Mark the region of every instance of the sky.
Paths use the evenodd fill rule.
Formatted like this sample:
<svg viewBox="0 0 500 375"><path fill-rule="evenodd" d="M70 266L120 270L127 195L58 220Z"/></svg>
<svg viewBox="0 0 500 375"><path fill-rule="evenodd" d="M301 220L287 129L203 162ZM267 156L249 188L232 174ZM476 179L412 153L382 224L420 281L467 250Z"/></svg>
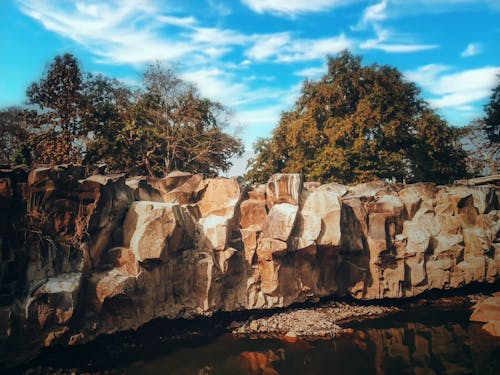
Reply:
<svg viewBox="0 0 500 375"><path fill-rule="evenodd" d="M253 155L252 145L257 138L269 136L279 120L281 112L291 109L300 92L303 79L319 79L326 71L327 56L333 56L345 49L363 57L363 63L388 64L397 68L421 88L423 97L452 125L462 126L481 115L500 73L500 0L183 0L0 0L0 107L24 104L26 89L30 83L39 80L54 56L69 52L78 57L84 72L102 73L136 86L146 65L159 61L175 69L182 78L196 84L202 94L226 105L231 112L230 123L226 131L237 136L245 143L246 153L236 160L228 175L244 174L247 159Z"/></svg>

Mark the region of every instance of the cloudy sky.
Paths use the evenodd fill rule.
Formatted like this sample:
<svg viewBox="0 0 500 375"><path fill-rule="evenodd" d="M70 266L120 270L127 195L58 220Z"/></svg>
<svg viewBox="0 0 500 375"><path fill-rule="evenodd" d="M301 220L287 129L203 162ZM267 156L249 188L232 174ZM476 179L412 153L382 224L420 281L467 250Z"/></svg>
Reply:
<svg viewBox="0 0 500 375"><path fill-rule="evenodd" d="M363 56L364 62L394 65L421 87L423 96L452 124L460 126L480 115L500 72L500 0L186 0L182 1L166 0L0 0L0 107L24 103L26 86L39 78L54 55L70 52L80 59L84 71L100 72L132 84L138 81L145 64L159 60L174 66L182 77L197 84L203 94L227 105L233 114L229 132L233 132L244 141L247 151L243 158L235 161L231 174L243 174L247 158L252 155L252 144L257 137L268 136L278 120L280 112L290 108L299 94L302 81L306 78L315 79L325 72L325 57L346 49Z"/></svg>

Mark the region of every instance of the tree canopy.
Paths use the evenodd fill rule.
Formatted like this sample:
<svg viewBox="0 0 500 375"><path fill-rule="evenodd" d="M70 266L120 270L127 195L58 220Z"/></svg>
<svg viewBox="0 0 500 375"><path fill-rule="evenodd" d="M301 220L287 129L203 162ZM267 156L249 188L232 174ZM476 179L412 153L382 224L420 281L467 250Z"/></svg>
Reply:
<svg viewBox="0 0 500 375"><path fill-rule="evenodd" d="M471 175L477 176L481 176L500 173L500 78L496 86L492 90L489 102L484 107L485 112L483 116L474 120L467 126L461 129L460 134L460 140L468 154L468 168Z"/></svg>
<svg viewBox="0 0 500 375"><path fill-rule="evenodd" d="M173 70L165 68L158 64L149 66L143 76L142 87L131 88L116 80L105 76L82 73L77 59L71 53L60 56L56 56L40 80L31 84L27 91L27 107L18 110L27 123L26 132L19 136L14 133L11 123L14 119L12 110L2 112L2 128L9 129L10 138L4 137L0 139L2 152L8 160L14 161L12 148L23 149L24 162L49 165L64 163L81 162L90 165L105 162L110 171L162 176L174 169L178 169L214 175L231 167L230 158L244 151L241 142L223 131L228 122L228 110L221 104L201 96L196 87L180 79ZM25 137L25 143L21 142L20 137Z"/></svg>
<svg viewBox="0 0 500 375"><path fill-rule="evenodd" d="M328 72L318 81L305 81L299 98L291 110L283 113L278 125L270 138L258 140L255 146L256 157L249 162L250 169L246 177L255 183L267 180L271 174L276 172L301 173L309 180L318 180L322 182L334 181L346 183L366 181L383 178L414 181L430 180L442 183L465 176L465 154L456 140L456 134L419 96L419 90L414 83L408 82L395 67L375 65L363 66L361 58L344 51L334 58L328 58Z"/></svg>
<svg viewBox="0 0 500 375"><path fill-rule="evenodd" d="M484 121L486 125L486 132L490 141L498 146L500 142L500 76L499 74L497 86L493 88L489 103L485 107L485 115Z"/></svg>

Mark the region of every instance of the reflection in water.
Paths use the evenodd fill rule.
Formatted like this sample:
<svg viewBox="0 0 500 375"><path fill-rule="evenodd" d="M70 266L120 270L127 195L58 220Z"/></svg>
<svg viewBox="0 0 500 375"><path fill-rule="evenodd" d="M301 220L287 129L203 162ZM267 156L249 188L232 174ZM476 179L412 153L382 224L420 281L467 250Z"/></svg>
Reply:
<svg viewBox="0 0 500 375"><path fill-rule="evenodd" d="M167 354L114 369L121 373L134 374L238 374L265 375L290 374L489 374L500 374L500 341L489 337L482 333L478 325L470 324L464 319L457 323L456 316L453 322L448 322L447 315L441 313L438 319L434 316L428 316L418 321L408 322L408 315L404 320L393 318L358 326L353 336L338 338L332 341L286 343L278 340L260 340L238 339L228 336L222 336L202 346L173 350Z"/></svg>

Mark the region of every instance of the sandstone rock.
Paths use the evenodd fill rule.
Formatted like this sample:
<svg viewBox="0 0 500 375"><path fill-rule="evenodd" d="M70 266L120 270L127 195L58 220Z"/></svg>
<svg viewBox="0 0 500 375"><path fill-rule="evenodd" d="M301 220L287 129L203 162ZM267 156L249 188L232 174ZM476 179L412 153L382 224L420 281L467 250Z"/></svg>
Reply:
<svg viewBox="0 0 500 375"><path fill-rule="evenodd" d="M136 277L127 274L118 269L114 269L103 273L97 273L93 275L91 282L95 289L95 296L99 304L99 309L105 301L117 296L126 295L133 296L133 292L136 285Z"/></svg>
<svg viewBox="0 0 500 375"><path fill-rule="evenodd" d="M203 180L203 174L188 175L184 174L173 179L171 175L169 180L166 176L167 181L159 184L160 189L164 202L171 203L177 203L181 205L193 203L202 188L201 184ZM167 191L167 187L172 189Z"/></svg>
<svg viewBox="0 0 500 375"><path fill-rule="evenodd" d="M154 184L158 186L163 193L170 191L177 188L182 185L187 181L193 176L190 172L177 171L173 171L169 173L163 178L157 179Z"/></svg>
<svg viewBox="0 0 500 375"><path fill-rule="evenodd" d="M140 271L140 267L134 253L131 249L123 247L118 247L107 250L103 255L103 259L101 259L101 268L108 268L112 269L115 268L121 271L126 274L133 276L137 275Z"/></svg>
<svg viewBox="0 0 500 375"><path fill-rule="evenodd" d="M143 176L139 176L135 177L130 177L126 179L126 184L133 192L135 201L145 201L162 202L164 201L161 193L158 189L154 188L150 182L148 182L147 178Z"/></svg>
<svg viewBox="0 0 500 375"><path fill-rule="evenodd" d="M245 229L251 227L262 231L262 227L265 222L267 218L267 212L264 200L250 199L242 202L240 206L241 213L240 226Z"/></svg>
<svg viewBox="0 0 500 375"><path fill-rule="evenodd" d="M310 191L312 192L317 190L321 185L321 183L317 181L309 181L303 183L303 190Z"/></svg>
<svg viewBox="0 0 500 375"><path fill-rule="evenodd" d="M266 201L266 186L267 185L263 184L253 188L252 190L248 191L249 199L252 199Z"/></svg>
<svg viewBox="0 0 500 375"><path fill-rule="evenodd" d="M463 229L463 236L465 247L464 257L468 259L469 257L482 256L486 253L490 252L492 247L492 239L484 229L479 227L470 227Z"/></svg>
<svg viewBox="0 0 500 375"><path fill-rule="evenodd" d="M500 319L496 320L494 320L489 322L482 326L482 329L486 331L493 336L500 337Z"/></svg>
<svg viewBox="0 0 500 375"><path fill-rule="evenodd" d="M497 209L498 203L495 193L494 189L489 185L477 186L473 186L456 185L446 188L448 193L459 197L462 197L470 195L472 198L472 204L476 209L478 214L483 214L487 213L492 210Z"/></svg>
<svg viewBox="0 0 500 375"><path fill-rule="evenodd" d="M136 258L141 262L147 260L166 260L169 254L178 250L185 248L190 238L191 233L186 233L184 229L184 223L185 221L181 207L177 204L168 203L146 202L133 202L128 212L124 225L124 246L130 248L133 252Z"/></svg>
<svg viewBox="0 0 500 375"><path fill-rule="evenodd" d="M198 206L202 217L206 217L210 215L220 216L232 219L235 213L235 209L241 198L241 190L236 180L225 178L216 178L205 180L206 187L198 203Z"/></svg>
<svg viewBox="0 0 500 375"><path fill-rule="evenodd" d="M269 238L261 238L259 241L257 249L258 252L277 253L281 253L286 252L288 248L286 242L277 239Z"/></svg>
<svg viewBox="0 0 500 375"><path fill-rule="evenodd" d="M500 269L500 224L496 190L491 187L477 189L445 187L436 187L432 184L400 185L377 182L349 188L335 184L319 186L309 183L303 192L300 176L275 174L268 184L250 190L242 181L224 178L203 180L201 175L174 173L159 181L146 178L125 179L124 175L96 175L78 181L79 167L62 166L33 173L31 187L12 170L0 171L0 179L10 179L9 205L0 210L0 240L2 247L0 274L3 308L8 324L1 324L2 332L13 328L12 321L23 331L26 326L40 342L86 342L101 334L136 328L155 318L191 318L211 315L218 311L277 308L330 296L348 294L360 299L413 297L432 288L456 288L475 282L496 282ZM50 218L42 229L44 241L34 241L28 250L23 247L25 212L19 212L34 192L44 203L38 208ZM53 293L46 290L45 276L49 285L71 273L86 276L86 287L61 287ZM266 327L259 324L258 330L294 331L301 335L305 332L277 325ZM180 203L151 202L142 199L161 199ZM19 316L20 306L27 306L26 316ZM390 342L398 342L402 337L398 332Z"/></svg>
<svg viewBox="0 0 500 375"><path fill-rule="evenodd" d="M410 221L404 222L403 234L407 239L407 246L406 251L408 255L421 254L425 253L429 247L431 236L430 232L426 229L421 227L418 223Z"/></svg>
<svg viewBox="0 0 500 375"><path fill-rule="evenodd" d="M57 277L50 278L35 292L26 305L26 320L34 322L38 322L40 328L53 324L63 325L69 322L78 303L78 296L81 286L82 273L68 273L66 274L61 274Z"/></svg>
<svg viewBox="0 0 500 375"><path fill-rule="evenodd" d="M286 203L279 204L275 204L271 209L262 230L262 237L280 240L285 242L289 239L296 220L298 210L298 206Z"/></svg>
<svg viewBox="0 0 500 375"><path fill-rule="evenodd" d="M241 229L240 231L244 248L245 258L248 264L252 266L254 257L257 247L257 231L250 229Z"/></svg>
<svg viewBox="0 0 500 375"><path fill-rule="evenodd" d="M277 291L279 286L279 278L280 262L273 258L273 253L277 252L273 250L261 249L259 248L258 253L258 262L261 281L261 289L264 294L271 295ZM286 246L284 249L286 250Z"/></svg>
<svg viewBox="0 0 500 375"><path fill-rule="evenodd" d="M230 221L228 218L223 216L210 215L202 218L198 222L201 228L202 236L199 237L197 243L197 247L201 249L212 249L221 251L225 249L228 243L231 230Z"/></svg>
<svg viewBox="0 0 500 375"><path fill-rule="evenodd" d="M435 226L443 233L453 234L457 234L462 227L462 223L459 216L441 215L435 215Z"/></svg>
<svg viewBox="0 0 500 375"><path fill-rule="evenodd" d="M488 298L476 304L473 309L474 310L470 318L471 321L480 322L487 322L500 319L500 295L496 295Z"/></svg>
<svg viewBox="0 0 500 375"><path fill-rule="evenodd" d="M454 259L458 259L463 257L464 247L464 239L462 235L456 234L452 234L442 233L432 239L432 246L434 250L433 253L436 258L442 255L446 255Z"/></svg>
<svg viewBox="0 0 500 375"><path fill-rule="evenodd" d="M300 209L298 217L297 236L304 241L314 243L321 246L340 246L341 234L340 221L341 223L341 206L338 194L326 191L317 191L313 192L303 192L301 196Z"/></svg>
<svg viewBox="0 0 500 375"><path fill-rule="evenodd" d="M112 175L108 176L94 175L80 181L78 188L79 200L80 203L78 215L75 220L75 229L76 235L82 242L82 249L84 254L88 254L92 263L97 266L100 261L100 256L105 249L110 247L113 237L117 230L121 231L119 224L123 223L123 220L133 199L133 192L125 183L125 179L123 175ZM92 265L86 264L86 268Z"/></svg>
<svg viewBox="0 0 500 375"><path fill-rule="evenodd" d="M383 191L387 192L391 190L390 186L388 183L380 181L374 181L351 186L349 186L348 191L348 196L362 197L363 196L374 196L378 193Z"/></svg>
<svg viewBox="0 0 500 375"><path fill-rule="evenodd" d="M426 277L426 272L424 268L425 264L423 257L419 257L420 259L415 258L413 259L407 259L405 262L409 270L409 280L412 286L412 287L416 287L425 281Z"/></svg>
<svg viewBox="0 0 500 375"><path fill-rule="evenodd" d="M348 186L342 184L334 183L328 183L320 186L315 190L324 191L335 193L340 197L342 197L347 194L348 190L349 190Z"/></svg>
<svg viewBox="0 0 500 375"><path fill-rule="evenodd" d="M341 240L342 248L352 252L361 252L365 250L365 244L368 233L368 215L363 202L358 198L342 198L341 219Z"/></svg>
<svg viewBox="0 0 500 375"><path fill-rule="evenodd" d="M266 185L266 194L268 207L271 207L275 204L286 203L294 205L298 205L299 201L299 197L303 186L302 176L298 174L273 174Z"/></svg>

